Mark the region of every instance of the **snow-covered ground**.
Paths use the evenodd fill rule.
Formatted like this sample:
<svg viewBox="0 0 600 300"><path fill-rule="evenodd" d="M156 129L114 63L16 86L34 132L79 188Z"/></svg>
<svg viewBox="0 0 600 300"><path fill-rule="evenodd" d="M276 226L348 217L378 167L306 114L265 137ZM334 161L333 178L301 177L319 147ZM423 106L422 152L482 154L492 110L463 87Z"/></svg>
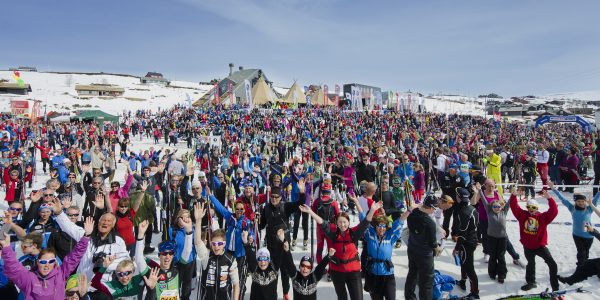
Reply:
<svg viewBox="0 0 600 300"><path fill-rule="evenodd" d="M193 102L208 92L213 87L209 85L201 85L197 83L181 81L172 81L170 87L153 84L141 84L139 77L102 74L87 75L83 74L70 74L20 71L21 78L27 83L31 85L32 92L25 96L19 95L0 95L0 111L10 111L10 100L36 99L42 101L42 106L47 105L47 111L65 112L80 109L98 109L113 114L121 114L125 108L130 110L149 109L155 111L169 108L176 104L188 104L188 98ZM99 98L79 99L75 90L75 85L88 85L90 84L113 84L125 89L123 96L112 98ZM5 79L10 82L14 82L12 71L0 71L0 79Z"/></svg>
<svg viewBox="0 0 600 300"><path fill-rule="evenodd" d="M571 233L571 225L560 224L571 221L570 214L564 206L559 203L559 214L552 224L548 227L549 237L549 248L558 265L559 274L569 275L574 271L576 259L575 255L576 251ZM487 265L483 260L482 248L478 247L475 253L475 265L479 280L480 295L485 299L495 299L499 297L515 294L522 294L519 287L524 284L525 270L512 264L512 260L508 254L506 258L509 272L504 284L500 284L491 280L487 275ZM395 269L397 292L397 299L403 299L404 284L408 270L408 263L406 251L404 244L400 249L395 249L393 259ZM460 269L455 264L451 255L453 243L449 241L442 255L435 260L435 268L445 274L453 275L456 279L460 277ZM600 299L600 295L593 287L600 283L598 277L592 277L578 285L593 292L586 294L570 294L567 299ZM550 286L549 282L548 269L544 262L538 258L536 272L539 287L531 292L541 292ZM518 224L511 221L507 224L509 237L516 249L521 255L521 259L524 263L523 249L519 241ZM318 294L318 299L335 299L336 295L332 283L324 279L319 283ZM132 138L133 145L132 150L148 149L153 144L151 140L145 139L141 141L137 138ZM33 189L38 189L42 187L48 177L41 172L39 167ZM595 241L591 249L590 258L600 257L600 242ZM294 251L295 262L298 263L301 256L308 254L308 251L303 251L301 246ZM115 179L123 182L125 170L123 166L117 172ZM577 190L591 196L591 188L583 187ZM545 199L537 199L540 201L541 211L545 211L547 207ZM462 292L455 288L453 294L466 296L467 292ZM155 234L153 241L154 247L159 242L160 236ZM180 143L178 147L180 152L186 152L185 145ZM4 191L0 191L0 199L4 199ZM597 216L593 216L592 220L600 223ZM365 299L369 299L368 293L364 293ZM510 219L514 220L513 215L509 213ZM280 283L279 295L282 296ZM156 259L156 253L150 256ZM564 289L569 287L561 284ZM303 241L298 240L300 246ZM302 237L301 231L298 236Z"/></svg>

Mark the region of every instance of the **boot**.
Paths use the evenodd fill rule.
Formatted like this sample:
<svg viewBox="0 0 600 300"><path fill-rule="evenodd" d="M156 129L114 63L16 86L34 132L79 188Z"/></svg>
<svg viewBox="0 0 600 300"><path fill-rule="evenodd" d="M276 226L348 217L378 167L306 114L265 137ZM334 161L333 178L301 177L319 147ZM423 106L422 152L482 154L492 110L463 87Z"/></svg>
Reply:
<svg viewBox="0 0 600 300"><path fill-rule="evenodd" d="M400 248L401 246L401 240L398 240L395 244L395 248Z"/></svg>
<svg viewBox="0 0 600 300"><path fill-rule="evenodd" d="M292 240L292 243L290 247L290 250L293 251L295 250L296 242L296 240Z"/></svg>
<svg viewBox="0 0 600 300"><path fill-rule="evenodd" d="M522 289L520 290L527 291L537 287L537 284L535 283L528 283L524 285L520 288Z"/></svg>
<svg viewBox="0 0 600 300"><path fill-rule="evenodd" d="M303 249L304 251L308 250L308 240L304 240L303 245Z"/></svg>
<svg viewBox="0 0 600 300"><path fill-rule="evenodd" d="M466 280L461 280L457 281L457 284L461 290L466 291Z"/></svg>

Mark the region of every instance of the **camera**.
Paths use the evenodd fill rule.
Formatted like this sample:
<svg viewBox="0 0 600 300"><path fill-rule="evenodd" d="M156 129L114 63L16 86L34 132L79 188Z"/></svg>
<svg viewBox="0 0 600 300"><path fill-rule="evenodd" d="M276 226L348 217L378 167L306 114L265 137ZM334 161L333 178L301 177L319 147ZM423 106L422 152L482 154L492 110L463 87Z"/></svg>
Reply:
<svg viewBox="0 0 600 300"><path fill-rule="evenodd" d="M107 255L107 254L103 252L99 252L94 254L92 259L93 265L93 272L98 272L99 269L103 267L103 263L105 258Z"/></svg>

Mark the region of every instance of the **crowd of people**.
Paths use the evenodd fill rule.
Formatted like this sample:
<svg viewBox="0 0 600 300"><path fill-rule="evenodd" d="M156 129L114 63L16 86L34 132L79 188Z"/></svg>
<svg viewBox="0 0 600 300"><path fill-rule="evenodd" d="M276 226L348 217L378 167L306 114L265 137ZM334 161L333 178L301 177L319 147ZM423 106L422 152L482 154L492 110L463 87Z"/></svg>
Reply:
<svg viewBox="0 0 600 300"><path fill-rule="evenodd" d="M304 108L289 110L222 108L189 108L177 106L163 112L140 111L123 113L118 124L106 122L35 123L5 115L0 123L0 164L5 210L1 229L0 293L7 299L191 299L195 289L198 299L290 299L317 299L319 281L325 278L333 283L338 299L362 299L364 290L374 299L396 299L398 289L406 299L439 299L455 285L472 300L480 297L474 254L481 246L491 279L503 285L508 275L507 251L515 268L526 268L523 291L537 288L535 256L541 257L549 267L551 290L560 290L559 281L568 286L600 273L599 258L589 260L591 244L600 235L591 224L600 193L592 197L575 192L580 183L593 180L588 174L600 174L600 139L571 124L552 124L537 128L525 123L473 116L385 111L363 112ZM573 240L577 250L577 267L572 275L562 277L548 248L547 227L558 214L557 198L572 216ZM435 269L435 258L450 246L461 278L449 279ZM506 227L509 211L519 224L520 240L509 240ZM409 270L400 270L391 260L405 244ZM396 275L407 278L404 287L396 286ZM294 263L293 252L310 253ZM539 201L547 202L548 210L541 213Z"/></svg>

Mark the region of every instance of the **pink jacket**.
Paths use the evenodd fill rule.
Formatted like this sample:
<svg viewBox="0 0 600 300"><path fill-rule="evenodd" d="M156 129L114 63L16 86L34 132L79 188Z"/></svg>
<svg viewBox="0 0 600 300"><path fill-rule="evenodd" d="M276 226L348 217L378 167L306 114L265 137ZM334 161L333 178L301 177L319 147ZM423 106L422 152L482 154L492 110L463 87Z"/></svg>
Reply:
<svg viewBox="0 0 600 300"><path fill-rule="evenodd" d="M34 271L29 271L19 263L14 252L11 247L2 248L2 257L5 263L4 270L5 275L23 292L26 300L42 300L65 299L65 288L66 280L77 267L88 246L89 237L82 237L71 252L64 259L61 266L56 266L47 276L43 277L38 273Z"/></svg>
<svg viewBox="0 0 600 300"><path fill-rule="evenodd" d="M132 183L133 178L133 174L129 174L124 185L117 190L117 192L112 192L112 190L109 194L109 199L111 202L112 208L112 212L115 213L117 209L118 202L120 199L129 197L129 196L128 192Z"/></svg>

